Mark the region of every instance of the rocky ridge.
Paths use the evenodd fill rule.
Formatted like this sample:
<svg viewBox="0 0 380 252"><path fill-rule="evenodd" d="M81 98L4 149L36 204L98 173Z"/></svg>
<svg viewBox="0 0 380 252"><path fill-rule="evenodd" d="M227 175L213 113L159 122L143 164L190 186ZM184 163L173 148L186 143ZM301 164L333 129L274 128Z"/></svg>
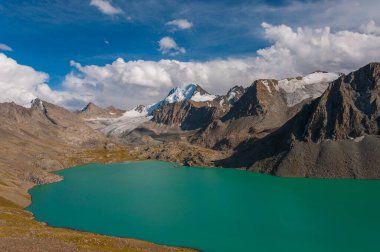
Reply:
<svg viewBox="0 0 380 252"><path fill-rule="evenodd" d="M90 101L83 109L75 112L80 115L80 117L85 119L94 118L114 118L122 116L125 112L126 111L122 110L116 108L112 106L106 108L102 108L98 106L91 102Z"/></svg>
<svg viewBox="0 0 380 252"><path fill-rule="evenodd" d="M380 63L371 63L356 71L342 76L330 84L322 96L304 105L300 111L282 126L261 139L251 139L243 142L237 146L234 153L229 158L216 162L220 165L245 168L249 170L267 173L281 176L304 177L369 178L380 178L380 156L379 115L380 107L378 102L379 96Z"/></svg>
<svg viewBox="0 0 380 252"><path fill-rule="evenodd" d="M200 145L205 147L222 150L234 148L243 141L254 138L261 138L281 126L298 112L304 104L321 94L320 90L327 89L330 80L334 80L340 75L333 73L327 73L317 72L303 77L292 78L281 80L267 79L257 80L249 87L245 91L241 98L237 100L228 113L223 116L219 120L215 120L189 139L192 143Z"/></svg>

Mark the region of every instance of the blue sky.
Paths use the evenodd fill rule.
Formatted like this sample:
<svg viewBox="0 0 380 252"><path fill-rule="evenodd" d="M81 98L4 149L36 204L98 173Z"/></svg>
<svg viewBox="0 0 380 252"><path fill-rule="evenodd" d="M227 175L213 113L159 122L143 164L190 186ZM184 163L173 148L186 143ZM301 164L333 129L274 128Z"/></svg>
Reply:
<svg viewBox="0 0 380 252"><path fill-rule="evenodd" d="M358 57L356 50L366 50L361 44L374 48L379 34L380 16L378 12L380 5L378 0L296 1L291 0L249 1L225 1L117 0L68 0L64 1L52 0L0 0L0 43L13 50L0 50L8 59L17 61L15 68L20 66L31 66L35 72L46 74L46 79L36 78L49 86L52 91L63 91L68 93L55 93L54 97L64 102L71 93L79 93L85 90L84 98L76 97L74 101L83 100L81 104L91 99L105 105L117 104L128 108L137 102L133 100L127 102L120 98L113 100L99 100L98 96L109 90L115 92L120 88L124 96L130 94L125 91L146 94L151 98L147 98L142 102L150 102L167 92L168 88L175 85L184 85L188 82L199 82L213 92L221 93L234 84L248 85L257 77L269 77L278 78L307 73L318 68L334 71L347 71L355 69L365 62L379 59L377 54L371 54ZM175 60L174 65L182 64L179 69L187 69L181 76L177 76L172 65L168 71L167 62L159 63L161 59ZM318 29L326 29L323 31L330 41L339 40L338 47L332 51L333 46L326 47ZM184 20L192 26L185 29L167 23L176 20ZM208 75L219 74L219 70L225 72L232 71L225 79L228 83ZM326 59L312 59L314 50L320 56L326 54ZM116 79L100 77L111 73L120 76ZM353 47L354 53L346 52L346 47ZM165 43L167 50L160 48L160 41ZM118 58L122 58L125 64L116 64ZM142 60L144 64L133 64L137 60ZM356 40L356 35L361 36L362 42ZM287 56L290 63L282 62ZM200 65L188 65L189 61ZM373 36L368 43L367 35ZM164 79L171 80L165 85ZM141 70L135 72L137 66ZM153 72L155 76L147 76ZM355 33L350 35L343 32ZM298 38L290 40L294 36Z"/></svg>
<svg viewBox="0 0 380 252"><path fill-rule="evenodd" d="M95 7L89 5L90 0L44 1L15 0L11 1L0 1L0 25L1 29L0 34L1 42L11 46L14 50L7 54L21 63L32 66L37 70L49 73L51 79L50 83L57 87L66 73L70 71L69 60L75 60L85 64L104 64L109 63L119 57L129 60L143 59L148 60L157 60L163 58L175 58L179 60L203 60L235 56L239 57L255 54L256 50L267 44L262 38L262 33L259 29L260 23L270 18L274 24L279 21L271 18L271 13L263 13L244 11L256 6L275 7L285 6L290 2L277 0L267 1L131 1L115 0L110 3L125 11L123 15L107 15L102 13ZM178 44L186 48L187 53L173 57L164 56L159 52L157 42L164 36L172 36ZM186 19L194 24L194 28L189 30L175 31L165 23L178 18Z"/></svg>

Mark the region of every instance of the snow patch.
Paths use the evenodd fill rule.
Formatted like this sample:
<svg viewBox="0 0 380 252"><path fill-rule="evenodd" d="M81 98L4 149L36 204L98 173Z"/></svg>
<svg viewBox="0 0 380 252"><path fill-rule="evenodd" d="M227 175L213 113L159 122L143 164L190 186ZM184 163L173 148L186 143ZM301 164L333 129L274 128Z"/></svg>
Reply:
<svg viewBox="0 0 380 252"><path fill-rule="evenodd" d="M221 107L223 107L224 101L224 99L221 99L219 103Z"/></svg>
<svg viewBox="0 0 380 252"><path fill-rule="evenodd" d="M166 104L171 103L181 102L187 100L192 100L198 102L206 102L211 101L217 98L217 96L208 94L209 93L202 94L197 90L198 86L195 84L190 84L183 88L178 87L171 90L166 98L156 103L147 106L139 105L132 109L125 112L122 116L115 118L97 118L87 119L86 121L91 127L99 130L103 133L108 136L121 136L130 132L144 123L152 119L152 115L155 111L161 107ZM211 107L211 104L208 103L208 106Z"/></svg>
<svg viewBox="0 0 380 252"><path fill-rule="evenodd" d="M164 101L167 103L173 103L180 102L186 100L190 100L194 94L197 88L197 85L195 84L190 84L183 88L184 89L177 87L171 90L169 94L165 99Z"/></svg>
<svg viewBox="0 0 380 252"><path fill-rule="evenodd" d="M286 96L288 106L291 107L301 102L306 99L310 98L314 99L322 95L327 88L330 82L334 81L340 77L340 74L336 73L315 72L300 78L284 79L277 82L279 83L275 86L276 90L280 89L284 91Z"/></svg>
<svg viewBox="0 0 380 252"><path fill-rule="evenodd" d="M217 96L208 94L200 94L200 92L195 92L191 98L192 101L201 102L211 101L217 98Z"/></svg>
<svg viewBox="0 0 380 252"><path fill-rule="evenodd" d="M262 84L264 84L270 94L272 94L272 92L269 86L269 84L267 80L263 80L262 82L261 80Z"/></svg>
<svg viewBox="0 0 380 252"><path fill-rule="evenodd" d="M86 121L91 127L96 129L100 131L107 136L120 136L124 134L128 133L138 127L145 122L149 121L151 118L149 115L148 117L146 109L141 112L137 111L135 107L134 109L125 112L122 116L115 118L99 118L87 119Z"/></svg>
<svg viewBox="0 0 380 252"><path fill-rule="evenodd" d="M230 92L228 99L229 102L236 97L236 92L232 91L234 92Z"/></svg>
<svg viewBox="0 0 380 252"><path fill-rule="evenodd" d="M128 118L132 118L136 117L147 116L148 114L146 110L145 110L141 112L138 111L134 109L127 111L123 114L123 116L121 117Z"/></svg>

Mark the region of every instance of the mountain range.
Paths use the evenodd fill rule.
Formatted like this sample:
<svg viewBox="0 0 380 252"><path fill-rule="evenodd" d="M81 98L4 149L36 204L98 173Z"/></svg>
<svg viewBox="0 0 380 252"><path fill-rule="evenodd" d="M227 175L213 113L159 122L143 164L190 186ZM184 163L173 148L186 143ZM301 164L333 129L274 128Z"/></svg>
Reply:
<svg viewBox="0 0 380 252"><path fill-rule="evenodd" d="M248 87L234 86L224 95L212 95L199 85L193 84L172 89L162 100L150 105L140 105L131 110L125 111L113 107L101 108L92 103L78 111L71 111L40 99L33 100L30 109L12 103L0 103L0 145L3 155L0 159L2 181L0 195L24 205L28 204L27 189L36 184L51 182L61 179L48 172L78 163L97 161L133 159L158 159L176 162L192 166L211 166L241 169L288 177L349 178L380 179L380 63L371 63L353 72L346 74L317 71L308 75L280 80L264 79L256 80ZM99 158L90 158L88 153L95 155L101 154Z"/></svg>
<svg viewBox="0 0 380 252"><path fill-rule="evenodd" d="M226 95L212 95L198 85L191 84L182 88L173 88L163 100L148 106L140 105L117 118L93 118L87 121L113 139L132 146L148 146L138 154L148 158L159 158L194 165L207 165L239 168L282 176L309 177L379 178L379 129L380 121L379 110L380 106L379 93L380 63L371 63L349 74L317 71L308 75L280 80L270 79L255 80L247 89L237 85L230 89ZM177 153L173 154L168 146L174 142L186 145L185 149L194 148L198 156L190 154L183 157ZM223 154L223 158L216 160L209 160L218 155L207 155L199 157L198 147ZM107 127L98 127L101 122Z"/></svg>

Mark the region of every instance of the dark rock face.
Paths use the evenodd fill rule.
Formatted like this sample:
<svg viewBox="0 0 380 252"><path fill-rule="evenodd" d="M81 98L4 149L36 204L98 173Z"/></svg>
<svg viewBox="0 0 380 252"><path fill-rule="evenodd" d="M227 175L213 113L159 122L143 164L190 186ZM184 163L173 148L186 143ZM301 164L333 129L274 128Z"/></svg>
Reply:
<svg viewBox="0 0 380 252"><path fill-rule="evenodd" d="M301 108L301 105L290 108L286 105L286 100L276 88L277 80L257 80L249 87L245 91L242 95L225 115L219 119L215 120L206 127L202 129L195 135L189 138L190 142L206 147L221 150L231 149L236 147L242 142L254 138L261 138L271 132L275 129L281 126Z"/></svg>
<svg viewBox="0 0 380 252"><path fill-rule="evenodd" d="M202 106L197 106L196 102L187 101L167 104L158 109L154 111L152 121L162 124L180 126L184 130L191 130L203 127L207 125L211 122L216 111L216 107Z"/></svg>
<svg viewBox="0 0 380 252"><path fill-rule="evenodd" d="M283 99L279 92L275 89L274 85L278 84L276 80L257 80L249 87L247 89L240 99L237 100L234 105L228 113L222 119L222 121L226 121L230 119L236 119L242 117L253 116L257 116L262 115L271 111L277 110L281 110L285 107L286 109L286 104Z"/></svg>
<svg viewBox="0 0 380 252"><path fill-rule="evenodd" d="M200 107L191 107L188 114L181 124L181 128L184 130L191 130L205 127L207 125L214 119L214 116L217 110L215 107L207 107L204 106Z"/></svg>
<svg viewBox="0 0 380 252"><path fill-rule="evenodd" d="M364 134L379 134L380 118L380 63L372 63L346 76L343 76L334 82L322 96L319 100L312 114L305 130L305 138L316 142L320 142L326 139L340 140L360 136Z"/></svg>

